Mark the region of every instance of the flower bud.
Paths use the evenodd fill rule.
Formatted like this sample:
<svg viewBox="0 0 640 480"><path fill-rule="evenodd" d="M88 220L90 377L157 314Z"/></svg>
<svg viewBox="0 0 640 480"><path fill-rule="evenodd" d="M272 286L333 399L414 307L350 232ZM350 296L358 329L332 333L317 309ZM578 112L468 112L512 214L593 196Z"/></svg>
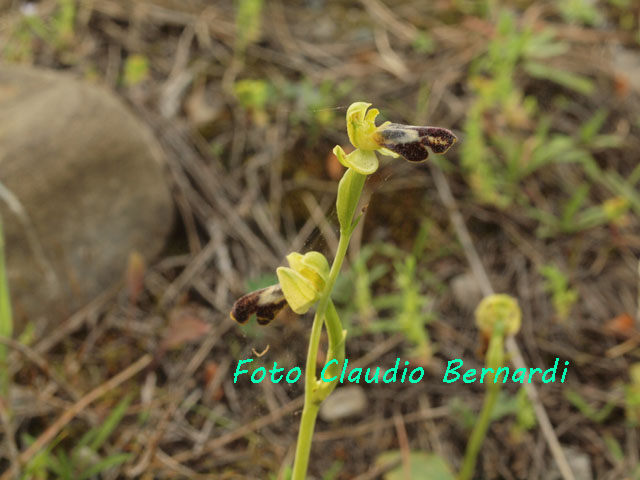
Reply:
<svg viewBox="0 0 640 480"><path fill-rule="evenodd" d="M505 335L514 335L519 331L521 323L521 311L516 300L511 296L504 294L493 294L483 299L476 309L475 314L476 324L481 331L489 338L496 327L501 328Z"/></svg>
<svg viewBox="0 0 640 480"><path fill-rule="evenodd" d="M353 219L363 188L366 177L350 167L345 173L339 183L336 206L341 232L349 232L352 226Z"/></svg>

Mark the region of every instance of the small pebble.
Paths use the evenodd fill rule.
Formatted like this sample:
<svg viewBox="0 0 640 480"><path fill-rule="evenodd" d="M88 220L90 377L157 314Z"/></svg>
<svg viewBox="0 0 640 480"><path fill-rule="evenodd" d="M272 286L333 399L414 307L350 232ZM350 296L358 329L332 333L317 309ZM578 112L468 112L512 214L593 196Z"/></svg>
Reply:
<svg viewBox="0 0 640 480"><path fill-rule="evenodd" d="M367 398L363 389L359 386L347 386L343 387L338 387L324 402L321 406L319 414L321 419L328 422L332 422L337 420L341 420L358 415L364 412L367 406Z"/></svg>
<svg viewBox="0 0 640 480"><path fill-rule="evenodd" d="M456 304L462 309L471 312L474 310L482 298L482 294L478 283L472 272L466 272L453 278L450 284Z"/></svg>

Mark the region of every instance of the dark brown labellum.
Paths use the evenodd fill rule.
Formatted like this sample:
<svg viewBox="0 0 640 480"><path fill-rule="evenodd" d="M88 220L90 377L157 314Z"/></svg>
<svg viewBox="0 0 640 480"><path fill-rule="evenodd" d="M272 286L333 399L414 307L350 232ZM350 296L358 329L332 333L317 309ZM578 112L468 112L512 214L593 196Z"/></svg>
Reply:
<svg viewBox="0 0 640 480"><path fill-rule="evenodd" d="M420 162L426 160L429 155L428 148L435 154L444 154L456 142L457 138L451 131L441 127L417 126L406 125L391 123L383 127L378 133L379 137L378 141L381 146L400 155L409 161L416 162Z"/></svg>
<svg viewBox="0 0 640 480"><path fill-rule="evenodd" d="M279 285L274 285L246 294L235 302L231 311L230 315L233 320L241 324L246 323L253 314L256 313L257 322L261 325L266 325L270 323L287 304L285 297Z"/></svg>

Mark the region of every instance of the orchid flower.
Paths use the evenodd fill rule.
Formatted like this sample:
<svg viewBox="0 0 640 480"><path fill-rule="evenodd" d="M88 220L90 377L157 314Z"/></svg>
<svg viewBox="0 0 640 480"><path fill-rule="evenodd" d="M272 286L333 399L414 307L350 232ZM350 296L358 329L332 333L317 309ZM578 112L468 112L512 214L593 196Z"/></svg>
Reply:
<svg viewBox="0 0 640 480"><path fill-rule="evenodd" d="M236 301L231 312L231 318L242 324L246 323L252 314L256 314L257 322L262 325L266 325L272 321L287 304L296 314L305 314L319 299L320 295L324 290L329 274L329 264L325 257L319 252L311 251L303 255L294 251L286 257L291 268L279 267L276 272L280 283L248 293Z"/></svg>
<svg viewBox="0 0 640 480"><path fill-rule="evenodd" d="M375 120L379 113L378 109L373 108L368 110L371 104L363 102L356 102L351 105L347 112L347 130L350 142L356 149L347 155L340 146L336 146L333 151L341 164L363 175L370 175L378 169L379 163L375 152L388 156L395 157L401 156L412 162L421 162L426 160L429 154L427 147L435 154L443 154L456 142L457 138L451 131L440 127L418 126L405 125L388 122L376 127Z"/></svg>

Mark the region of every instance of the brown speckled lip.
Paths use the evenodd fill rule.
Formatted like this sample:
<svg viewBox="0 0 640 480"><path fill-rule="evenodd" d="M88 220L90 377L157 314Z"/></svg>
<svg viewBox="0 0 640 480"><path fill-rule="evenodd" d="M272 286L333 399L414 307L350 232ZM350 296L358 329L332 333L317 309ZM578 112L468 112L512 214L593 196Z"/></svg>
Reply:
<svg viewBox="0 0 640 480"><path fill-rule="evenodd" d="M411 162L421 162L426 160L429 155L428 148L435 154L443 154L450 149L452 145L456 142L457 138L451 131L440 127L425 127L396 124L392 123L383 128L379 133L380 141L381 146L396 153ZM402 141L406 131L413 131L417 132L418 140L410 141Z"/></svg>
<svg viewBox="0 0 640 480"><path fill-rule="evenodd" d="M230 317L235 321L241 324L245 324L253 314L256 314L257 322L261 325L266 325L273 321L280 311L288 305L279 284L251 292L243 296L235 302L230 313Z"/></svg>
<svg viewBox="0 0 640 480"><path fill-rule="evenodd" d="M256 313L257 323L261 325L266 325L273 321L279 313L287 304L286 300L283 298L280 302L267 304L262 306L258 306Z"/></svg>

